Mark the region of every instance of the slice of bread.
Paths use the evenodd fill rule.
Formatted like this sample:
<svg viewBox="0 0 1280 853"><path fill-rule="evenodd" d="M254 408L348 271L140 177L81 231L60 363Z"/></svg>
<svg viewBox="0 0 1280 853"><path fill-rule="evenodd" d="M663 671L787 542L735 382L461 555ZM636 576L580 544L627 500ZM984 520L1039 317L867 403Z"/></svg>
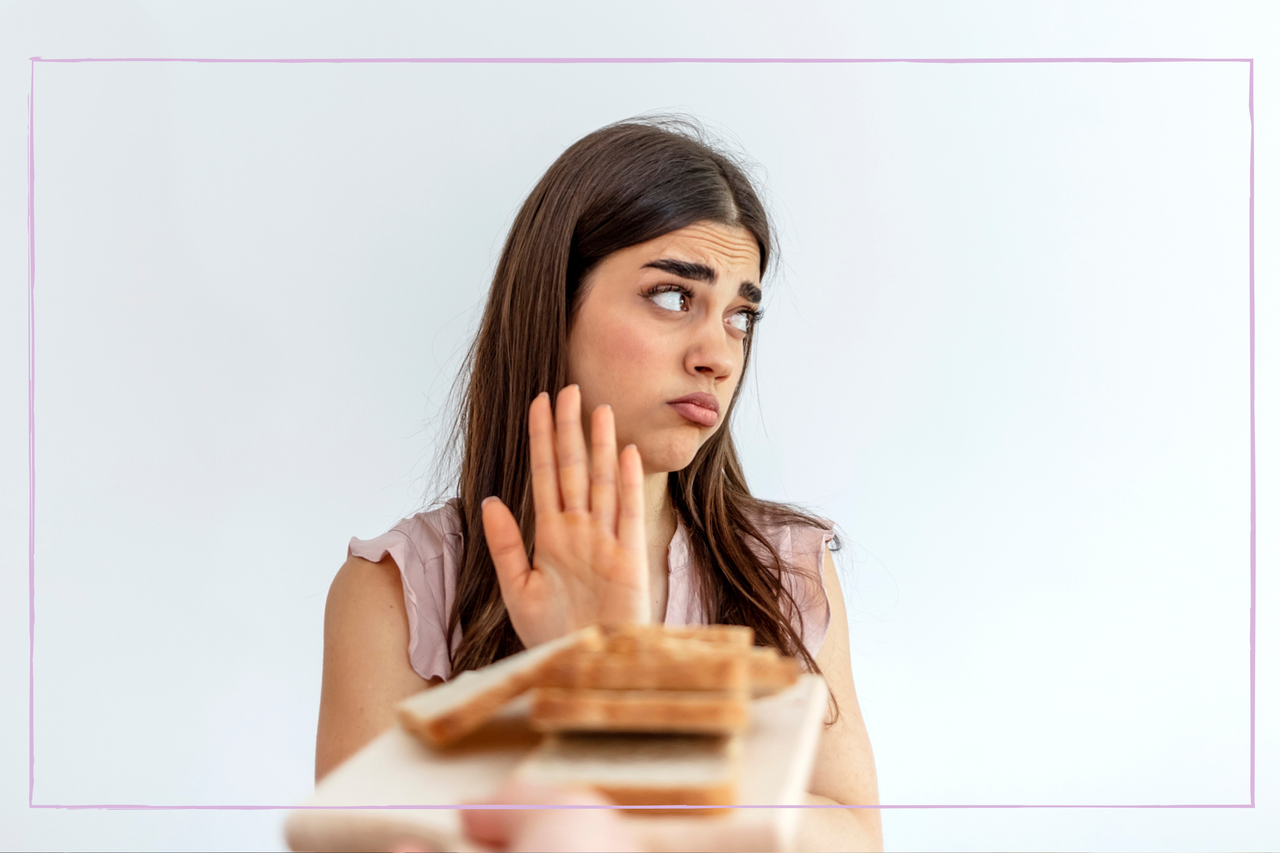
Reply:
<svg viewBox="0 0 1280 853"><path fill-rule="evenodd" d="M477 728L506 702L516 697L538 681L544 667L561 656L580 650L600 650L605 640L599 627L589 626L578 631L518 653L478 670L463 672L451 681L425 690L398 703L396 712L402 726L428 744L439 746L453 742Z"/></svg>
<svg viewBox="0 0 1280 853"><path fill-rule="evenodd" d="M515 770L516 777L538 784L593 787L620 805L730 806L736 802L741 745L740 736L691 736L628 734L552 734ZM638 809L635 813L646 815L676 814L685 815L725 812L729 810L708 808Z"/></svg>
<svg viewBox="0 0 1280 853"><path fill-rule="evenodd" d="M544 670L538 686L629 690L650 689L683 690L728 690L749 689L754 697L772 695L794 684L802 671L798 660L780 655L775 648L752 646L753 630L744 626L702 625L673 627L634 624L605 628L605 649L563 656Z"/></svg>
<svg viewBox="0 0 1280 853"><path fill-rule="evenodd" d="M795 683L800 667L796 660L779 656L775 650L751 646L752 629L729 625L668 627L658 624L588 628L515 655L403 700L395 707L402 726L429 744L444 747L478 728L503 705L533 686L538 688L529 722L539 731L612 731L726 733L743 730L749 719L749 696L771 695Z"/></svg>
<svg viewBox="0 0 1280 853"><path fill-rule="evenodd" d="M779 692L795 684L801 672L800 663L796 658L782 656L773 648L758 647L752 649L749 658L749 680L753 697L768 696Z"/></svg>
<svg viewBox="0 0 1280 853"><path fill-rule="evenodd" d="M605 649L610 652L621 653L632 653L689 641L751 649L754 639L754 631L750 627L731 625L702 625L670 626L660 623L632 623L605 627Z"/></svg>
<svg viewBox="0 0 1280 853"><path fill-rule="evenodd" d="M576 688L539 687L534 689L529 723L534 730L546 732L581 731L609 731L618 732L728 734L744 730L749 722L749 700L746 691L615 690Z"/></svg>
<svg viewBox="0 0 1280 853"><path fill-rule="evenodd" d="M755 687L750 674L754 668L752 655L742 647L699 642L683 641L678 645L669 642L631 653L603 651L579 651L559 657L542 670L537 686L568 688L587 688L621 690L680 690L745 691Z"/></svg>

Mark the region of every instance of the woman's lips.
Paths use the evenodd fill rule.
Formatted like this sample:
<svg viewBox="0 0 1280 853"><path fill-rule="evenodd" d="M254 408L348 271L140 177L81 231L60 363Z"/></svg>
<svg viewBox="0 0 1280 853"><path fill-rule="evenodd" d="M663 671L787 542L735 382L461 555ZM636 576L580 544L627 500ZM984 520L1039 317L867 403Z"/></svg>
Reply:
<svg viewBox="0 0 1280 853"><path fill-rule="evenodd" d="M687 419L704 427L711 427L715 425L719 415L709 408L686 402L669 403L679 413Z"/></svg>

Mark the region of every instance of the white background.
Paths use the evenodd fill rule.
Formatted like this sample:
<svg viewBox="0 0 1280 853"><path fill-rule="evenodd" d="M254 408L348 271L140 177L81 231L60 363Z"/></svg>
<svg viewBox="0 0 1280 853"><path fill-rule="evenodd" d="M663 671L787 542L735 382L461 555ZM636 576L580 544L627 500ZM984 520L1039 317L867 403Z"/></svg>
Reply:
<svg viewBox="0 0 1280 853"><path fill-rule="evenodd" d="M1249 802L1248 66L1243 64L1077 65L260 65L100 63L37 66L36 517L36 803L287 806L310 788L324 593L352 535L371 537L420 507L441 403L473 328L506 227L525 193L566 145L605 122L656 109L690 111L757 162L780 233L782 269L766 283L766 316L735 426L756 493L808 505L841 525L855 677L877 758L882 801L891 804L1216 804ZM393 57L398 56L1254 56L1257 147L1258 755L1256 810L903 810L884 813L888 849L1241 849L1277 844L1274 589L1270 447L1274 435L1272 110L1266 7L1048 7L1033 15L1000 4L859 6L657 6L624 21L582 5L536 14L514 5L462 13L444 6L331 8L43 4L3 9L5 334L3 665L0 844L12 849L272 849L283 812L128 812L27 810L26 110L31 56Z"/></svg>

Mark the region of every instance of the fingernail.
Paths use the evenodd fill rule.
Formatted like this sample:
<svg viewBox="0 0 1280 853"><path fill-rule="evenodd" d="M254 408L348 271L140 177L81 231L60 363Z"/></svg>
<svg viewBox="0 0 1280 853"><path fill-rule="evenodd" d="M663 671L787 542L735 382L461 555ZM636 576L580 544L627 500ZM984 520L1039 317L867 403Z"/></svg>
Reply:
<svg viewBox="0 0 1280 853"><path fill-rule="evenodd" d="M486 505L490 502L496 499L494 496L489 496L484 499L481 505L483 509Z"/></svg>

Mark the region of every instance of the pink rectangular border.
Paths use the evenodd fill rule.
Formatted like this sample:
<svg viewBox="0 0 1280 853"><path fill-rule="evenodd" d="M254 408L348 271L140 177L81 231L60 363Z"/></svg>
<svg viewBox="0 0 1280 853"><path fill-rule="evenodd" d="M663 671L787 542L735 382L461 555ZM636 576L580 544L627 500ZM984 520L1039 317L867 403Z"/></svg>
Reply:
<svg viewBox="0 0 1280 853"><path fill-rule="evenodd" d="M1130 805L1076 804L961 804L856 806L836 805L783 806L778 808L954 809L1086 808L1091 809L1179 809L1256 808L1256 501L1255 350L1254 293L1255 270L1254 187L1255 146L1253 104L1253 58L1130 58L1104 57L1040 58L642 58L601 57L495 58L462 57L440 58L279 58L275 59L199 58L31 58L31 77L28 105L28 334L29 474L29 808L135 810L295 810L297 805L192 805L162 806L138 804L37 804L33 802L35 769L34 742L34 653L35 636L34 567L35 467L34 410L35 406L34 311L35 264L35 173L34 102L35 68L37 63L153 62L327 64L364 63L505 64L653 64L686 63L815 64L893 63L954 64L1106 63L1247 62L1249 69L1248 109L1250 121L1249 270L1250 524L1250 802L1238 804L1134 804ZM458 806L356 806L336 808L382 809L452 809ZM487 805L464 808L605 808L601 806L512 806ZM757 806L734 806L738 808L761 808Z"/></svg>

